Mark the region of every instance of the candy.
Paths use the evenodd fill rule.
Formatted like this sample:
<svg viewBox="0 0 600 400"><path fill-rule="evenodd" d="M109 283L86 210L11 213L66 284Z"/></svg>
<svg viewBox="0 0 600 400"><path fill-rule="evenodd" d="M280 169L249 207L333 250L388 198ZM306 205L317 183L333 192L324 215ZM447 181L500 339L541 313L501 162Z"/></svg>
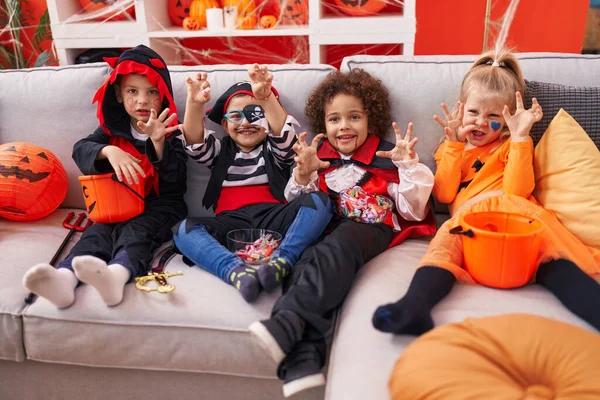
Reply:
<svg viewBox="0 0 600 400"><path fill-rule="evenodd" d="M253 243L245 246L245 248L236 251L236 255L246 262L252 264L260 264L267 262L273 252L279 245L279 240L273 238L271 234L267 234L262 236Z"/></svg>
<svg viewBox="0 0 600 400"><path fill-rule="evenodd" d="M381 195L366 193L359 185L354 187L340 192L339 207L339 212L345 217L357 222L373 224L384 222L393 207L393 203L391 199Z"/></svg>

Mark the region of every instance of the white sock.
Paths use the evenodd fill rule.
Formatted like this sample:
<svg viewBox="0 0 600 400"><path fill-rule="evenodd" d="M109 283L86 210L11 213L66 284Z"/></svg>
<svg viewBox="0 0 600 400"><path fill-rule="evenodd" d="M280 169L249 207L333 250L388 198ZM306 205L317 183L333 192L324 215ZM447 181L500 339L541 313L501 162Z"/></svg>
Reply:
<svg viewBox="0 0 600 400"><path fill-rule="evenodd" d="M109 306L113 306L117 305L122 301L125 284L129 281L131 274L129 270L120 264L113 264L109 266L102 260L93 256L79 256L74 258L72 263L75 274L79 280L95 288L99 293L103 301Z"/></svg>
<svg viewBox="0 0 600 400"><path fill-rule="evenodd" d="M73 303L75 298L74 293L78 280L72 271L66 268L56 269L50 265L43 263L35 266L29 269L24 276L23 281L24 287L38 296L46 299L52 303L58 308L64 308L68 307Z"/></svg>

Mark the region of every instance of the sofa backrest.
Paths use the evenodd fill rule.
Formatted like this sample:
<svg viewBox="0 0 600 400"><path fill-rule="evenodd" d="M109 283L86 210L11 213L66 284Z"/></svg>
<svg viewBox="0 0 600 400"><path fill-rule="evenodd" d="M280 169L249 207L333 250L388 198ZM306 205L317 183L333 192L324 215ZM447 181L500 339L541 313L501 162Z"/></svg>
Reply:
<svg viewBox="0 0 600 400"><path fill-rule="evenodd" d="M356 68L361 68L380 78L390 91L392 99L392 117L399 125L403 132L410 121L415 124L414 133L420 139L416 148L422 162L434 170L433 153L444 133L442 129L432 118L434 114L442 115L440 105L443 101L451 108L458 100L459 88L464 76L477 57L472 55L461 55L457 56L354 56L344 58L340 69L346 71ZM518 55L525 79L532 81L550 82L564 85L581 86L600 86L600 56L594 55L561 54L553 53L523 53ZM386 138L392 142L396 141L391 127ZM596 107L596 119L600 121L600 107ZM545 113L545 119L554 116Z"/></svg>
<svg viewBox="0 0 600 400"><path fill-rule="evenodd" d="M51 67L22 70L0 70L0 143L20 141L30 142L52 151L62 162L69 176L69 191L62 206L83 208L84 204L77 178L81 173L71 158L72 144L94 131L98 125L96 114L96 106L91 103L96 90L109 75L109 67L104 63ZM274 75L274 85L279 92L282 103L288 112L296 118L301 125L299 132L308 128L304 112L304 105L310 90L335 68L328 65L289 65L269 65ZM212 98L207 107L211 107L217 97L235 82L248 79L247 65L217 65L213 66L171 66L170 70L179 117L183 122L186 99L185 78L198 72L208 72ZM188 191L186 197L190 215L211 215L200 204L209 176L207 168L189 160L188 165ZM207 119L207 127L223 134L222 129Z"/></svg>

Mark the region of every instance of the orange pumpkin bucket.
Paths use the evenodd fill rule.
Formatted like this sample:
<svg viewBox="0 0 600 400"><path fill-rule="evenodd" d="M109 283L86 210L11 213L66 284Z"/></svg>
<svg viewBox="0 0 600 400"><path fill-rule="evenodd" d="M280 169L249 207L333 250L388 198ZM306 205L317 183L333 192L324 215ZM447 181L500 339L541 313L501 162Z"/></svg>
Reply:
<svg viewBox="0 0 600 400"><path fill-rule="evenodd" d="M109 174L82 176L78 178L81 185L85 203L89 218L96 223L117 223L125 221L138 215L144 211L144 180L140 178L140 182L129 185L125 182L119 182L114 172Z"/></svg>
<svg viewBox="0 0 600 400"><path fill-rule="evenodd" d="M475 212L464 214L461 218L461 225L451 229L450 233L463 235L463 247L465 268L478 283L487 286L505 289L518 287L528 284L537 268L538 256L542 226L541 222L534 218L518 214L502 212Z"/></svg>

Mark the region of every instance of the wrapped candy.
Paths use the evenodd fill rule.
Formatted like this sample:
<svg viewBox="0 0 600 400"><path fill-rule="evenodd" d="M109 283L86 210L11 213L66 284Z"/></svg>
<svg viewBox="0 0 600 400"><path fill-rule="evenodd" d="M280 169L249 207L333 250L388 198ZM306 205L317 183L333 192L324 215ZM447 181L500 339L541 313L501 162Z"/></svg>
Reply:
<svg viewBox="0 0 600 400"><path fill-rule="evenodd" d="M263 235L251 244L247 245L243 248L236 251L235 253L248 264L257 265L268 262L272 253L279 245L280 240L273 237L273 234L268 233Z"/></svg>
<svg viewBox="0 0 600 400"><path fill-rule="evenodd" d="M384 222L393 208L393 201L385 196L367 193L359 185L352 188L347 189L339 193L339 202L338 206L340 214L347 218L358 222L372 224Z"/></svg>

